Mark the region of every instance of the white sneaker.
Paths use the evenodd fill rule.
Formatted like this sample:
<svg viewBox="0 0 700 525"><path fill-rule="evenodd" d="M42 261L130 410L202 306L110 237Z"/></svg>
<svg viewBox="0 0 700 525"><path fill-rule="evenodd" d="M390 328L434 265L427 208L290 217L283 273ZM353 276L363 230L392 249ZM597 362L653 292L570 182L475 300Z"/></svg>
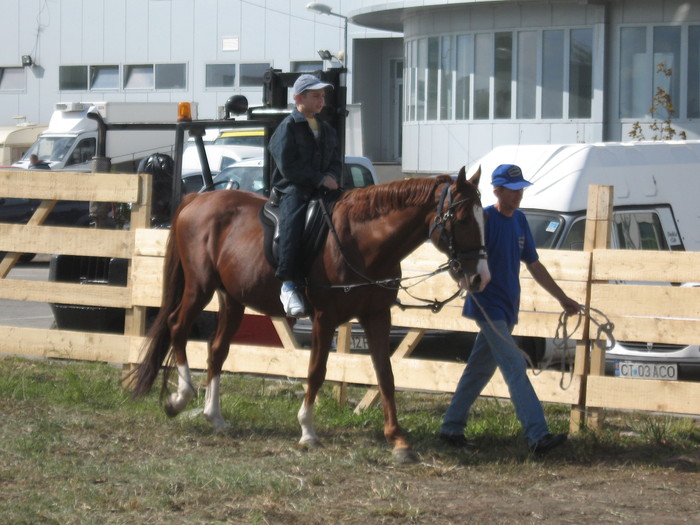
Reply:
<svg viewBox="0 0 700 525"><path fill-rule="evenodd" d="M305 307L303 298L293 283L284 282L282 286L280 296L280 300L285 310L286 315L290 317L302 317L306 316Z"/></svg>

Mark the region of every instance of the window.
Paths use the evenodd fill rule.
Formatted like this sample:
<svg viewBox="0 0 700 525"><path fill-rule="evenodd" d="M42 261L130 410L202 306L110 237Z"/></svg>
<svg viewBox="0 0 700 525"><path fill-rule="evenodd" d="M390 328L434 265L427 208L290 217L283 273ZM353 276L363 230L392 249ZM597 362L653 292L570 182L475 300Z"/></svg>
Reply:
<svg viewBox="0 0 700 525"><path fill-rule="evenodd" d="M88 86L88 66L59 66L59 90L87 90Z"/></svg>
<svg viewBox="0 0 700 525"><path fill-rule="evenodd" d="M20 91L26 89L26 77L23 68L0 68L0 91Z"/></svg>
<svg viewBox="0 0 700 525"><path fill-rule="evenodd" d="M453 38L449 36L441 38L440 61L440 120L449 120L453 118L452 112L453 102L453 67L454 55L452 46L453 44Z"/></svg>
<svg viewBox="0 0 700 525"><path fill-rule="evenodd" d="M576 29L571 31L569 78L569 118L591 118L592 96L592 29Z"/></svg>
<svg viewBox="0 0 700 525"><path fill-rule="evenodd" d="M620 31L620 118L637 118L649 116L654 98L660 90L668 94L675 108L675 115L669 115L665 108L658 107L659 112L652 117L663 119L674 116L679 116L680 102L680 87L682 75L681 60L681 26L658 26L653 28L641 27L623 27ZM700 116L697 105L698 57L692 50L694 45L697 51L698 35L691 26L688 35L689 56L688 71L688 117Z"/></svg>
<svg viewBox="0 0 700 525"><path fill-rule="evenodd" d="M493 46L493 35L489 34L478 34L475 39L474 93L474 119L489 119L490 94L490 81L492 68Z"/></svg>
<svg viewBox="0 0 700 525"><path fill-rule="evenodd" d="M524 212L531 230L535 244L538 249L549 249L556 246L556 242L564 225L564 221L561 215L553 212L548 213L544 212L525 210Z"/></svg>
<svg viewBox="0 0 700 525"><path fill-rule="evenodd" d="M622 27L620 33L620 117L625 118L639 117L646 114L651 104L651 91L650 78L644 72L650 71L650 64L647 64L646 53L646 28L640 27Z"/></svg>
<svg viewBox="0 0 700 525"><path fill-rule="evenodd" d="M323 61L293 61L290 65L291 72L304 73L312 73L323 69Z"/></svg>
<svg viewBox="0 0 700 525"><path fill-rule="evenodd" d="M66 161L65 166L75 165L90 162L96 153L96 139L92 137L81 140L71 153L70 158Z"/></svg>
<svg viewBox="0 0 700 525"><path fill-rule="evenodd" d="M560 30L543 31L542 71L542 118L559 119L563 117L564 71L565 60L564 45L564 31Z"/></svg>
<svg viewBox="0 0 700 525"><path fill-rule="evenodd" d="M448 35L439 37L419 38L406 43L407 82L406 87L406 121L441 120L536 119L591 119L593 105L594 33L592 28L566 30L536 30ZM700 70L697 84L700 91Z"/></svg>
<svg viewBox="0 0 700 525"><path fill-rule="evenodd" d="M406 87L407 91L406 98L406 120L417 120L417 110L416 106L417 90L417 41L411 41L406 44L406 58L407 78Z"/></svg>
<svg viewBox="0 0 700 525"><path fill-rule="evenodd" d="M151 64L144 64L142 65L128 65L124 66L124 89L154 89L154 66Z"/></svg>
<svg viewBox="0 0 700 525"><path fill-rule="evenodd" d="M680 27L654 27L653 67L654 75L653 96L661 90L671 97L671 103L678 104L680 100L680 37ZM663 119L675 116L668 114L666 108L658 108L661 113L653 115Z"/></svg>
<svg viewBox="0 0 700 525"><path fill-rule="evenodd" d="M633 212L625 212L615 213L613 219L613 227L619 248L624 249L649 250L669 250L659 218L656 213L649 211L635 211Z"/></svg>
<svg viewBox="0 0 700 525"><path fill-rule="evenodd" d="M345 171L343 177L343 186L345 189L365 187L374 184L371 172L364 166L357 164L345 164Z"/></svg>
<svg viewBox="0 0 700 525"><path fill-rule="evenodd" d="M470 119L471 81L471 73L473 69L473 38L468 35L459 35L457 38L456 63L456 88L455 99L456 113L455 118L459 120Z"/></svg>
<svg viewBox="0 0 700 525"><path fill-rule="evenodd" d="M507 33L496 33L495 37L494 60L494 118L499 119L511 119L512 71L513 43L512 33Z"/></svg>
<svg viewBox="0 0 700 525"><path fill-rule="evenodd" d="M417 68L416 91L416 120L425 120L426 90L426 80L428 60L428 39L422 39L418 41L417 52Z"/></svg>
<svg viewBox="0 0 700 525"><path fill-rule="evenodd" d="M240 76L239 85L243 87L253 86L254 87L259 87L263 85L263 77L265 73L270 67L270 63L253 63L251 64L240 64Z"/></svg>
<svg viewBox="0 0 700 525"><path fill-rule="evenodd" d="M687 118L700 118L700 26L689 26L688 45L688 99Z"/></svg>
<svg viewBox="0 0 700 525"><path fill-rule="evenodd" d="M438 113L438 74L440 50L439 49L439 39L435 37L428 38L427 55L427 120L436 120Z"/></svg>
<svg viewBox="0 0 700 525"><path fill-rule="evenodd" d="M536 115L537 81L537 57L538 33L534 31L523 31L518 34L517 89L517 99L516 103L517 113L517 118L522 119L534 119Z"/></svg>
<svg viewBox="0 0 700 525"><path fill-rule="evenodd" d="M90 90L96 90L119 89L119 66L115 65L106 65L102 66L89 66L90 78Z"/></svg>
<svg viewBox="0 0 700 525"><path fill-rule="evenodd" d="M183 63L176 63L174 64L155 64L155 89L186 89L186 65Z"/></svg>
<svg viewBox="0 0 700 525"><path fill-rule="evenodd" d="M236 68L235 64L206 64L206 87L209 88L230 87L234 87L236 75Z"/></svg>

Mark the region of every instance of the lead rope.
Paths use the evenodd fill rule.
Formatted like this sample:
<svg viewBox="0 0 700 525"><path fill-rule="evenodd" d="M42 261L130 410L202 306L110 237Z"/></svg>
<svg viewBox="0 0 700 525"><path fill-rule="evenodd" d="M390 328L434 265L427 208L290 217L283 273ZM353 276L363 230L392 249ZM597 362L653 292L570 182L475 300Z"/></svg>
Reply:
<svg viewBox="0 0 700 525"><path fill-rule="evenodd" d="M564 310L560 315L557 328L555 332L554 347L562 351L562 358L560 362L561 375L560 380L560 388L566 391L570 386L573 380L573 362L569 356L570 342L571 337L581 325L583 316L587 314L591 322L598 327L596 337L591 341L604 351L615 345L615 339L613 333L614 325L605 314L596 308L579 305L579 312L576 317L576 323L572 331L568 331L568 316ZM553 354L537 368L527 353L512 342L512 338L506 338L498 332L493 322L474 294L470 292L472 298L489 325L499 337L517 350L525 359L535 377L550 366ZM600 321L593 316L592 311L603 318L604 322ZM567 374L567 366L569 370L569 381L565 384L564 380Z"/></svg>

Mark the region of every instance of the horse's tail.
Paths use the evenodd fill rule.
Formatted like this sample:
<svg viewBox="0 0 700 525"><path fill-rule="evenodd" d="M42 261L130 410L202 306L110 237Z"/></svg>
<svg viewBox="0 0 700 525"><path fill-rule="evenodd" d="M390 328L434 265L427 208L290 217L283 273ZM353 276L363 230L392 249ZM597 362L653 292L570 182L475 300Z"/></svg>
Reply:
<svg viewBox="0 0 700 525"><path fill-rule="evenodd" d="M182 210L195 196L188 195L184 198L172 221L166 248L163 276L163 294L160 309L148 332L142 349L146 349L145 356L133 371L132 388L132 396L136 398L144 395L149 392L164 362L170 353L171 343L171 335L169 323L169 318L181 302L185 283L183 270L176 243L177 220ZM165 388L167 376L163 383Z"/></svg>

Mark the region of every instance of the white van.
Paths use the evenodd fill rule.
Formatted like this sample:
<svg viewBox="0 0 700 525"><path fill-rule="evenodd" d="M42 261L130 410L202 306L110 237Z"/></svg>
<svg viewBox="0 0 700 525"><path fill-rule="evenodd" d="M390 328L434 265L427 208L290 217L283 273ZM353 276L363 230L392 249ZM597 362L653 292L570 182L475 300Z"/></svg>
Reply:
<svg viewBox="0 0 700 525"><path fill-rule="evenodd" d="M521 209L526 214L538 249L582 250L589 185L610 185L614 187L612 247L626 249L700 251L700 215L697 202L700 185L700 141L664 141L657 142L596 143L591 144L503 146L496 148L469 168L470 174L480 165L482 169L481 189L483 206L495 203L489 176L499 164L515 164L520 166L526 179L534 184L524 192ZM613 370L616 361L677 363L679 367L700 368L700 346L618 342L606 355L606 369ZM562 356L556 355L551 341L525 341L528 351L541 361L560 360ZM686 283L691 287L700 283Z"/></svg>
<svg viewBox="0 0 700 525"><path fill-rule="evenodd" d="M178 104L169 102L131 102L109 101L107 102L62 102L56 103L48 126L20 159L12 164L12 168L25 169L29 168L30 157L33 153L49 165L52 170L91 171L93 158L97 154L98 122L87 116L89 112L98 112L107 124L116 123L173 123L177 116ZM114 130L109 132L106 143L106 156L111 158L112 166L118 168L122 165L125 170L135 169L139 160L155 152L172 153L175 137L174 129L151 129L149 130ZM196 104L192 104L193 110L196 116Z"/></svg>

